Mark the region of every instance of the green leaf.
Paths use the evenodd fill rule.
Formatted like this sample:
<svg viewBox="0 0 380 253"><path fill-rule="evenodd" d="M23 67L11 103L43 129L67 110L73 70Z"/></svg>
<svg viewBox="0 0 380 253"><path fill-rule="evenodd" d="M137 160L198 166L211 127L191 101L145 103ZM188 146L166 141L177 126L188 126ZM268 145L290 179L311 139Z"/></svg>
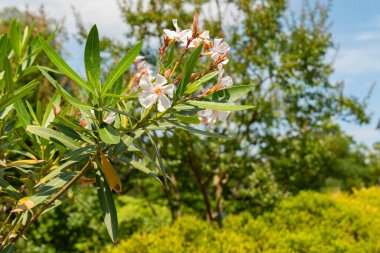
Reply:
<svg viewBox="0 0 380 253"><path fill-rule="evenodd" d="M168 68L172 63L174 58L174 54L176 46L174 45L177 43L172 43L171 47L170 48L169 55L167 61L166 60L165 64Z"/></svg>
<svg viewBox="0 0 380 253"><path fill-rule="evenodd" d="M100 58L99 39L98 31L96 25L94 25L90 31L86 42L84 58L87 78L89 82L92 86L94 90L99 91L100 91L100 84L101 80L100 75L100 66L101 62Z"/></svg>
<svg viewBox="0 0 380 253"><path fill-rule="evenodd" d="M174 117L178 119L178 120L188 124L199 124L200 122L199 117L196 115L188 115L174 114Z"/></svg>
<svg viewBox="0 0 380 253"><path fill-rule="evenodd" d="M12 71L11 65L9 60L8 57L5 57L4 60L4 68L5 72L4 77L5 85L7 94L12 94L14 90L14 85Z"/></svg>
<svg viewBox="0 0 380 253"><path fill-rule="evenodd" d="M86 142L90 144L95 144L93 140L85 135L66 125L67 124L62 124L54 122L51 124L58 130L67 136L77 140Z"/></svg>
<svg viewBox="0 0 380 253"><path fill-rule="evenodd" d="M203 84L209 81L214 78L214 77L218 75L219 71L215 71L210 73L209 73L202 77L191 83L186 86L186 89L184 94L187 95L192 93L198 90L201 86Z"/></svg>
<svg viewBox="0 0 380 253"><path fill-rule="evenodd" d="M5 33L4 35L0 36L0 68L2 68L2 63L3 65L4 60L8 55L8 38Z"/></svg>
<svg viewBox="0 0 380 253"><path fill-rule="evenodd" d="M75 150L81 147L80 143L77 142L63 134L52 129L44 127L28 125L26 130L36 135L48 140L55 142L57 142L67 147L67 148Z"/></svg>
<svg viewBox="0 0 380 253"><path fill-rule="evenodd" d="M39 35L39 40L41 44L42 47L49 58L53 63L56 67L57 67L66 75L81 87L94 94L95 94L95 90L74 71L53 48L40 36Z"/></svg>
<svg viewBox="0 0 380 253"><path fill-rule="evenodd" d="M24 32L21 45L21 50L27 45L34 29L34 27L35 23L33 22L30 26L26 26L24 30Z"/></svg>
<svg viewBox="0 0 380 253"><path fill-rule="evenodd" d="M106 79L106 80L102 89L102 98L104 95L119 78L128 68L133 62L140 52L142 47L142 41L139 41L135 46L131 48L121 60L117 66L112 70L110 74Z"/></svg>
<svg viewBox="0 0 380 253"><path fill-rule="evenodd" d="M149 139L153 146L159 163L159 167L164 178L164 185L167 186L167 184L166 171L161 157L157 146L148 130L147 132Z"/></svg>
<svg viewBox="0 0 380 253"><path fill-rule="evenodd" d="M59 92L73 107L87 111L93 109L93 107L92 106L82 102L78 99L74 97L65 90L57 81L53 79L47 71L45 71L45 68L40 66L38 66L41 72L48 80Z"/></svg>
<svg viewBox="0 0 380 253"><path fill-rule="evenodd" d="M240 105L221 103L205 101L194 100L190 100L185 103L202 108L207 109L222 111L234 111L250 109L254 108L256 106L246 105Z"/></svg>
<svg viewBox="0 0 380 253"><path fill-rule="evenodd" d="M254 86L252 85L240 85L236 86L233 86L229 88L225 89L219 90L200 99L201 100L205 100L214 102L225 103L231 103L236 101L244 96L252 90Z"/></svg>
<svg viewBox="0 0 380 253"><path fill-rule="evenodd" d="M130 161L128 161L129 164L133 166L133 167L146 174L150 176L151 176L157 180L161 183L162 183L157 174L148 168L143 164L134 160ZM123 157L121 157L124 162L127 159Z"/></svg>
<svg viewBox="0 0 380 253"><path fill-rule="evenodd" d="M9 32L8 30L8 35L10 42L12 48L15 55L16 59L20 59L21 51L21 37L19 24L16 19L13 19L10 25Z"/></svg>
<svg viewBox="0 0 380 253"><path fill-rule="evenodd" d="M192 133L205 136L208 137L223 139L231 139L227 136L226 136L210 132L201 130L196 128L191 127L187 125L181 124L177 122L170 120L166 119L169 123L179 128L181 128L191 133Z"/></svg>
<svg viewBox="0 0 380 253"><path fill-rule="evenodd" d="M107 125L104 127L99 129L99 134L102 141L108 144L118 144L120 141L120 137L116 129L109 125Z"/></svg>
<svg viewBox="0 0 380 253"><path fill-rule="evenodd" d="M178 87L175 94L175 99L179 99L184 93L187 84L189 83L191 75L200 56L203 46L202 42L192 53L185 63L184 69L182 75L181 82Z"/></svg>
<svg viewBox="0 0 380 253"><path fill-rule="evenodd" d="M104 217L104 222L106 226L109 235L112 241L115 242L117 241L118 227L118 221L116 209L114 201L111 190L103 174L99 168L96 174L96 183L99 201Z"/></svg>
<svg viewBox="0 0 380 253"><path fill-rule="evenodd" d="M51 99L49 103L46 108L42 121L42 126L44 127L48 127L51 122L53 122L53 121L55 117L53 105L57 107L61 106L60 105L60 97L59 93L56 92Z"/></svg>
<svg viewBox="0 0 380 253"><path fill-rule="evenodd" d="M24 127L22 128L26 128L27 126L27 125L31 124L32 119L29 113L21 100L14 102L14 107L16 111L18 116L18 120L20 120L22 126Z"/></svg>
<svg viewBox="0 0 380 253"><path fill-rule="evenodd" d="M0 187L2 188L0 192L2 191L9 195L10 195L15 199L17 200L21 198L21 196L17 190L4 179L1 176L0 178Z"/></svg>
<svg viewBox="0 0 380 253"><path fill-rule="evenodd" d="M57 174L57 176L49 180L46 184L42 184L39 188L37 192L28 199L33 202L33 206L36 206L49 198L61 188L67 184L74 176L78 174L77 170L71 172L62 172Z"/></svg>
<svg viewBox="0 0 380 253"><path fill-rule="evenodd" d="M27 95L36 87L39 82L38 80L33 80L21 88L20 88L9 98L0 102L0 111L12 104L19 99L22 98Z"/></svg>

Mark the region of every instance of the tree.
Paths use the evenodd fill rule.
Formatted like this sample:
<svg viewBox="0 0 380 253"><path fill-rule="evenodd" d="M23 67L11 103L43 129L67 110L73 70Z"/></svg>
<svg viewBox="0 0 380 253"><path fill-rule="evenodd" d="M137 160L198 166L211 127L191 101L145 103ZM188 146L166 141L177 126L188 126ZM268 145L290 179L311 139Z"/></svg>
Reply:
<svg viewBox="0 0 380 253"><path fill-rule="evenodd" d="M147 5L124 0L119 0L118 4L129 31L126 35L126 43L107 44L110 48L107 52L115 57L130 43L131 35L150 41L152 46L160 43L161 29L171 27L169 20L175 17L181 17L179 23L181 27L190 27L189 11L197 11L205 27L213 34L224 37L232 46L229 56L231 63L227 69L236 84L255 84L255 90L246 97L243 103L254 104L258 107L250 113L235 113L230 116L225 124L216 128L215 132L239 137L235 139L210 142L205 138L190 139L180 129L162 139L173 138L171 142L163 141L159 144L164 157L173 159L173 155L180 155L180 158L168 165L172 180L175 184L168 196L173 215L180 214L184 207L193 208L204 214L207 219L220 221L225 214L225 207L229 211L248 209L259 212L272 207L276 200L289 193L295 193L304 189L322 189L328 180L340 173L337 163L358 152L351 149L355 142L341 131L335 120L340 119L361 124L368 123L369 118L365 110L366 102L354 97L347 97L343 92L343 82L331 82L330 77L333 72L333 62L327 58L329 50L336 50L332 40L328 15L330 4L324 5L317 2L312 6L306 2L299 13L295 14L290 11L288 2L283 0L258 1L252 0L216 1L150 1ZM252 187L258 187L262 184L266 185L260 195L251 191ZM148 62L156 52L152 49L144 52ZM348 183L349 177L347 173L343 183L346 189L357 184ZM369 173L367 165L359 162L361 171ZM192 175L198 184L190 183L188 179ZM366 176L360 175L358 181L363 182ZM203 200L204 205L199 205L199 200ZM105 38L105 42L110 42L110 38ZM254 176L261 172L262 177ZM198 194L193 194L198 187Z"/></svg>

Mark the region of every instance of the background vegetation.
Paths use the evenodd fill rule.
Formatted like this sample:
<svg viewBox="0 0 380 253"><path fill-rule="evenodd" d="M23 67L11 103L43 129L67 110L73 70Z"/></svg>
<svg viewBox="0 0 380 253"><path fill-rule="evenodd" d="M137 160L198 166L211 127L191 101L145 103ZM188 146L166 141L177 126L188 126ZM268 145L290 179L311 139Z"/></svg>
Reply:
<svg viewBox="0 0 380 253"><path fill-rule="evenodd" d="M233 136L230 140L209 139L193 136L182 130L160 136L158 146L172 183L166 191L157 181L128 167L120 167L124 191L117 199L121 241L117 247L110 246L97 202L93 185L78 184L79 195L60 207L49 212L42 218L28 236L28 240L18 243L19 251L38 252L108 251L121 252L222 252L380 252L380 246L377 241L380 203L378 186L380 171L379 152L358 144L339 127L337 119L366 124L370 119L364 99L344 96L342 83L331 82L333 64L327 53L336 48L330 32L329 7L318 3L312 6L306 3L300 13L292 14L286 1L269 0L264 4L251 0L215 1L215 13L202 12L203 1L150 1L147 6L131 1L119 0L118 4L128 30L125 42L103 37L100 45L105 61L104 68L115 63L136 40L149 41L143 53L149 63L155 63L156 49L164 28L171 28L171 19L178 18L181 27L190 28L194 11L198 11L202 25L213 35L224 37L231 46L230 61L227 71L236 84L255 84L255 88L241 103L257 105L255 110L230 114L228 121L214 128L215 133ZM37 19L35 30L48 36L55 28L55 21L48 19L43 12L34 13L6 9L1 16L2 31L6 32L12 18L16 18L25 24ZM32 106L37 107L37 100L48 102L52 94L51 89L41 87L32 97ZM83 23L77 10L78 31L74 36L83 43L89 29ZM62 42L66 35L65 30L59 30L55 38L55 48L62 51ZM225 17L229 10L239 15L239 23L232 14L230 20ZM8 211L5 206L0 214L2 221ZM38 61L47 63L42 54ZM147 152L153 152L153 147L147 146Z"/></svg>

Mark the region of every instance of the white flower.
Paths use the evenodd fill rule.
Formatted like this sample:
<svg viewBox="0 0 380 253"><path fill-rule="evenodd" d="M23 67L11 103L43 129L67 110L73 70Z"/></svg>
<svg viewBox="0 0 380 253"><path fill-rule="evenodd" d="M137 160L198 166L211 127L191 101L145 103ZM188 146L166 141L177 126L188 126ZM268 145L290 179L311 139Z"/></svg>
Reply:
<svg viewBox="0 0 380 253"><path fill-rule="evenodd" d="M202 124L209 124L213 127L217 121L218 119L222 121L225 121L227 118L230 112L220 111L207 109L202 111L201 111L198 113L200 117L200 120Z"/></svg>
<svg viewBox="0 0 380 253"><path fill-rule="evenodd" d="M114 122L116 115L116 113L115 112L111 112L103 121L108 124L112 124Z"/></svg>
<svg viewBox="0 0 380 253"><path fill-rule="evenodd" d="M172 21L174 26L176 29L175 31L167 29L164 29L164 33L166 34L169 39L174 39L179 42L181 42L186 46L188 41L191 37L192 36L192 32L190 29L182 30L179 27L177 23L177 19L173 19Z"/></svg>
<svg viewBox="0 0 380 253"><path fill-rule="evenodd" d="M202 32L197 38L193 39L189 45L189 48L193 47L197 47L201 44L199 43L205 43L209 42L210 37L209 33L210 32L206 30Z"/></svg>
<svg viewBox="0 0 380 253"><path fill-rule="evenodd" d="M215 39L214 42L213 49L211 52L211 57L214 61L218 61L221 57L227 54L230 49L230 47L227 43L222 40L224 39ZM220 63L220 64L224 65L228 63L229 59L228 58L224 58L226 59Z"/></svg>
<svg viewBox="0 0 380 253"><path fill-rule="evenodd" d="M169 97L173 97L174 86L173 84L165 85L167 81L164 77L158 74L153 85L151 77L145 76L142 77L138 85L144 90L140 93L139 100L140 104L146 108L150 108L158 99L158 105L157 107L159 112L162 112L166 110L171 106L171 102L166 95L166 93Z"/></svg>
<svg viewBox="0 0 380 253"><path fill-rule="evenodd" d="M216 86L217 90L227 88L232 86L233 85L233 81L231 77L229 76L222 77L224 72L223 68L222 70L221 68L218 75L218 80Z"/></svg>

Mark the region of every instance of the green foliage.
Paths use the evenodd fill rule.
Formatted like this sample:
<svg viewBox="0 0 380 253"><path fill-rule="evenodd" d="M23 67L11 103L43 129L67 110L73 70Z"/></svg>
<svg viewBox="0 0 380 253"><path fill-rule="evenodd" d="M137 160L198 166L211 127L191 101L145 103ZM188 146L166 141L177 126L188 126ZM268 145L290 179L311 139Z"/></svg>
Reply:
<svg viewBox="0 0 380 253"><path fill-rule="evenodd" d="M334 193L322 194L310 192L303 192L296 196L283 201L271 212L267 212L257 218L253 218L248 214L229 216L225 219L223 229L208 226L205 222L189 215L179 219L172 226L165 226L152 233L137 233L127 240L114 247L110 247L107 251L112 248L112 252L277 252L329 252L333 253L340 252L380 252L380 246L377 239L380 235L377 228L380 224L380 216L378 210L380 202L380 188L370 188L356 191L351 196L341 193Z"/></svg>
<svg viewBox="0 0 380 253"><path fill-rule="evenodd" d="M52 210L43 215L37 223L35 228L28 234L28 240L19 242L16 248L23 252L95 252L100 251L106 247L109 243L106 226L102 222L103 217L101 212L95 187L82 185L76 193L75 197L63 203L60 207ZM134 233L140 231L147 231L151 232L162 226L170 224L170 211L164 206L150 203L146 200L125 196L119 196L116 200L119 224L120 229L118 235L119 239L127 239Z"/></svg>
<svg viewBox="0 0 380 253"><path fill-rule="evenodd" d="M103 220L112 241L117 242L119 224L112 191L119 193L123 192L122 182L118 170L130 171L133 167L153 177L167 187L167 175L157 142L158 136L155 130L172 130L185 127L195 122L199 124L198 115L198 107L205 108L213 107L233 110L249 109L253 106L228 105L224 107L224 102L216 103L208 101L197 101L221 88L216 87L205 93L184 93L188 84L202 78L202 74L192 73L201 61L201 54L210 53L210 48L197 47L191 54L189 47L191 40L198 40L201 33L194 32L184 50L175 46L173 50L182 52L169 76L163 63L164 50L160 52L157 64L162 66L154 78L148 73L140 73L138 69L130 81L124 79L126 73L141 51L143 43L139 41L108 71L101 71L99 35L95 24L87 36L84 57L87 80L78 74L63 58L51 43L54 33L47 38L41 34L32 35L32 29L27 26L22 34L18 20L12 20L8 33L0 35L0 47L2 51L0 55L0 98L1 124L12 124L0 129L0 140L8 141L6 145L12 145L14 156L6 156L10 147L5 146L0 150L3 154L3 160L0 164L4 178L1 182L5 190L0 193L8 198L2 200L7 206L3 213L4 217L0 230L1 241L0 250L14 244L23 237L40 216L62 204L67 199L66 193L70 190L75 198L75 186L80 179L96 182L100 207L103 212ZM48 81L56 89L50 101L37 100L32 103L24 98L35 94L34 89L41 80ZM42 51L59 71L37 64L36 58ZM37 70L41 73L24 86L23 76ZM235 97L244 95L248 90L242 86L237 86L234 90ZM203 73L214 71L219 67L209 59L212 64ZM71 91L65 88L67 78L72 85ZM185 115L193 120L185 120L177 115ZM10 117L16 112L24 117ZM178 43L173 39L166 45ZM77 97L73 89L82 95ZM196 101L194 105L186 104L192 101ZM20 194L14 194L17 187ZM146 150L146 146L154 149ZM168 127L167 121L172 122ZM225 55L219 59L224 60Z"/></svg>

